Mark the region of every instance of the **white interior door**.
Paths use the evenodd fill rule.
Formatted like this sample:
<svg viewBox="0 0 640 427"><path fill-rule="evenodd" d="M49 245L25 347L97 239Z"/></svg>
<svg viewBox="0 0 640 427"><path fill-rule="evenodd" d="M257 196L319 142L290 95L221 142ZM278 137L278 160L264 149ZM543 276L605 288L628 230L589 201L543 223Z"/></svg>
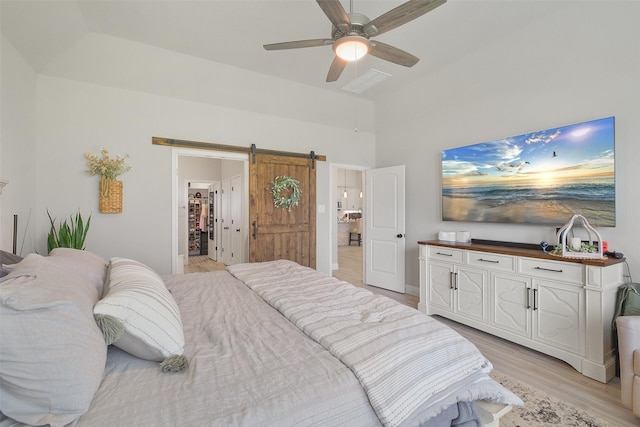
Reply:
<svg viewBox="0 0 640 427"><path fill-rule="evenodd" d="M231 261L231 235L232 237L231 230L231 178L226 178L222 180L222 193L220 198L221 210L220 228L221 228L219 247L219 254L222 262L228 265Z"/></svg>
<svg viewBox="0 0 640 427"><path fill-rule="evenodd" d="M404 293L405 289L405 165L369 170L366 173L366 194L365 249L365 283L393 291Z"/></svg>
<svg viewBox="0 0 640 427"><path fill-rule="evenodd" d="M231 207L231 250L229 264L234 264L242 262L243 257L242 248L242 187L241 175L234 175L231 180L231 193L230 197Z"/></svg>
<svg viewBox="0 0 640 427"><path fill-rule="evenodd" d="M220 194L220 183L215 183L210 185L208 189L209 193L209 208L208 231L208 257L214 261L218 261L217 247L220 234L219 223L219 219L220 215L219 211L220 207L220 202L219 198Z"/></svg>

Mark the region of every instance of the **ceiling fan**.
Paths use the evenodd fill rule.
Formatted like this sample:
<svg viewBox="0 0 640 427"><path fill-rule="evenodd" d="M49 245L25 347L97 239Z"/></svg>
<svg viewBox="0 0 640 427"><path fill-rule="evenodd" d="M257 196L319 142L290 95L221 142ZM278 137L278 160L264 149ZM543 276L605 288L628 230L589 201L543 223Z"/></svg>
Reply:
<svg viewBox="0 0 640 427"><path fill-rule="evenodd" d="M410 0L372 20L362 14L346 12L339 0L316 0L319 5L332 24L331 38L303 40L268 44L262 46L267 50L279 50L332 45L334 51L336 55L330 67L325 81L330 82L337 81L348 62L357 60L368 54L393 63L408 67L415 65L420 59L407 52L387 44L371 39L371 37L380 35L417 18L443 4L447 0Z"/></svg>

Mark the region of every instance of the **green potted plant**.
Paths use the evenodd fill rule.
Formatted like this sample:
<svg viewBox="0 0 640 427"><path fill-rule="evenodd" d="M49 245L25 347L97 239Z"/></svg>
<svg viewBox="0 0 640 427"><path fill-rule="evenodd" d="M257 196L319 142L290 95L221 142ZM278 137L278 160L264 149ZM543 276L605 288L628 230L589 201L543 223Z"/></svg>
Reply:
<svg viewBox="0 0 640 427"><path fill-rule="evenodd" d="M75 216L70 216L69 220L59 221L59 226L57 227L48 210L47 211L51 226L47 241L48 245L48 253L54 249L60 247L79 249L85 249L84 244L85 239L90 226L91 218L91 214L85 223L79 211Z"/></svg>

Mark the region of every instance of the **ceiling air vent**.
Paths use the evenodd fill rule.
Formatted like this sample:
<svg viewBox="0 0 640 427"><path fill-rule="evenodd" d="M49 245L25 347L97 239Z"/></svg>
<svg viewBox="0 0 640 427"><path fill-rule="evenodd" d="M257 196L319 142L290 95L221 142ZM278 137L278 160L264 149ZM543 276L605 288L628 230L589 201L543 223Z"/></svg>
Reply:
<svg viewBox="0 0 640 427"><path fill-rule="evenodd" d="M353 80L344 86L342 89L350 92L359 94L380 83L391 76L390 74L377 70L372 68L358 77Z"/></svg>

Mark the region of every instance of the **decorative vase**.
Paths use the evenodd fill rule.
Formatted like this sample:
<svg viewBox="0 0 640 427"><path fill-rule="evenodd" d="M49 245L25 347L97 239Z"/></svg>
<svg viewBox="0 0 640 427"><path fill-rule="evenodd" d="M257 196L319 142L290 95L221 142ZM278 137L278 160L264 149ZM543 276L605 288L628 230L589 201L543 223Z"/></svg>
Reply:
<svg viewBox="0 0 640 427"><path fill-rule="evenodd" d="M104 178L100 180L100 205L99 209L101 213L122 213L122 203L123 185L122 181L118 181Z"/></svg>

